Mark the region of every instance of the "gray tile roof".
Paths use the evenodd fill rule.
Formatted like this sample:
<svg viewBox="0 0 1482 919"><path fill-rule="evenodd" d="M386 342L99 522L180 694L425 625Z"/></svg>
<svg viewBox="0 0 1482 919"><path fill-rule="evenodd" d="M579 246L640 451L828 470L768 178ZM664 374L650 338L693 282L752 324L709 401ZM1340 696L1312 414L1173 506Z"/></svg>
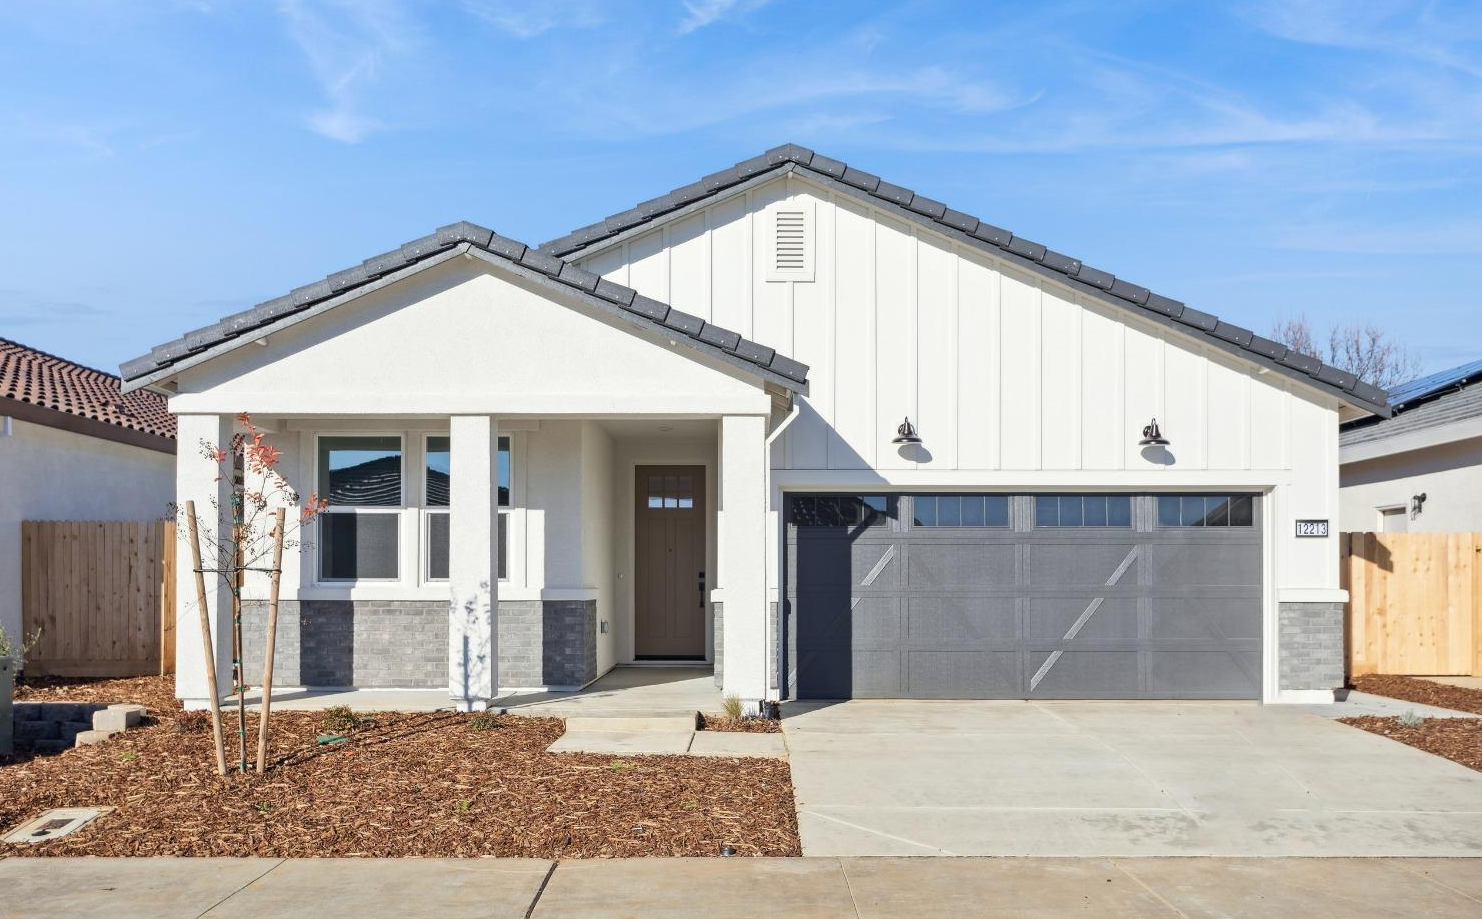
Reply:
<svg viewBox="0 0 1482 919"><path fill-rule="evenodd" d="M697 207L719 193L790 172L798 173L1020 266L1163 323L1206 338L1218 346L1341 397L1345 401L1386 418L1390 414L1385 391L1343 371L1244 329L1043 246L839 161L794 144L786 144L542 245L540 251L564 258L583 256L622 236L644 231L661 217Z"/></svg>
<svg viewBox="0 0 1482 919"><path fill-rule="evenodd" d="M1364 418L1343 425L1340 430L1340 446L1347 447L1420 431L1482 416L1482 367L1475 363L1431 376L1444 382L1426 383L1431 377L1397 386L1392 406L1394 416L1388 419Z"/></svg>
<svg viewBox="0 0 1482 919"><path fill-rule="evenodd" d="M808 367L769 348L595 275L559 258L466 221L439 228L436 232L248 309L153 348L149 353L123 363L120 368L127 392L158 380L174 369L204 358L205 352L220 348L249 333L259 331L375 288L382 279L405 274L406 270L438 263L459 246L472 247L494 260L507 263L520 272L587 299L602 308L620 311L627 320L750 371L791 391L806 393Z"/></svg>

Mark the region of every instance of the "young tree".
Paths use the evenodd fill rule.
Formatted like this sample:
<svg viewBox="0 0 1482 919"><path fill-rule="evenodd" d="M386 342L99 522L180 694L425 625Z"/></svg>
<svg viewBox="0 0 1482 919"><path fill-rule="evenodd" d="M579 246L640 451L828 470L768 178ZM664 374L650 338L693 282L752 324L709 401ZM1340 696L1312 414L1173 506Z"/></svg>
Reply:
<svg viewBox="0 0 1482 919"><path fill-rule="evenodd" d="M204 522L185 509L177 509L177 515L187 514L178 529L191 541L192 557L203 559L198 574L215 574L230 590L232 601L233 694L237 696L240 771L247 771L245 702L246 682L241 613L243 587L248 574L254 572L268 576L275 589L281 572L281 549L300 545L289 535L300 530L327 507L328 501L313 493L301 503L300 494L277 469L281 453L244 412L236 418L242 429L226 446L202 441L199 446L202 456L218 465L217 481L231 482L229 507L214 506ZM264 727L259 744L259 765L263 764L269 701L265 687L261 708ZM269 683L272 664L270 651L265 664L264 684ZM219 748L221 734L219 718L214 726Z"/></svg>
<svg viewBox="0 0 1482 919"><path fill-rule="evenodd" d="M1291 349L1352 373L1370 384L1386 389L1414 378L1419 372L1419 358L1403 344L1391 338L1378 326L1366 322L1336 323L1328 331L1326 353L1317 345L1317 337L1305 314L1292 318L1282 318L1273 324L1270 337Z"/></svg>

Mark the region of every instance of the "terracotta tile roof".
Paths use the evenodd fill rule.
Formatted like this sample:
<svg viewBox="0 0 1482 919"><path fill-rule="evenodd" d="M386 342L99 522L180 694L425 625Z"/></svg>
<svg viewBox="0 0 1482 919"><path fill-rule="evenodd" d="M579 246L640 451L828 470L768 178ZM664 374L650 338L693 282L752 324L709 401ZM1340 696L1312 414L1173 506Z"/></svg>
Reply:
<svg viewBox="0 0 1482 919"><path fill-rule="evenodd" d="M168 411L165 396L142 390L122 394L120 377L75 363L0 337L0 414L4 413L4 399L14 400L172 440L176 437L175 417Z"/></svg>

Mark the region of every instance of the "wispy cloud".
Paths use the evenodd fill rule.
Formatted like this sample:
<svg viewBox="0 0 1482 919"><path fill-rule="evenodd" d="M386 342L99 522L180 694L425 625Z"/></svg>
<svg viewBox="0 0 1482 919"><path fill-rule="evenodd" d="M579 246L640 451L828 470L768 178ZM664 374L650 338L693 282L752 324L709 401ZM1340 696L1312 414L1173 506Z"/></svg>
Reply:
<svg viewBox="0 0 1482 919"><path fill-rule="evenodd" d="M704 28L726 17L747 13L767 5L772 0L684 0L685 16L679 25L679 33L688 34Z"/></svg>
<svg viewBox="0 0 1482 919"><path fill-rule="evenodd" d="M594 0L463 0L465 10L508 34L521 39L531 39L556 29L589 28L603 24L608 19L604 7Z"/></svg>
<svg viewBox="0 0 1482 919"><path fill-rule="evenodd" d="M280 7L289 35L304 54L327 104L305 115L310 129L332 140L354 144L386 126L380 118L366 111L366 98L392 60L410 54L417 45L421 31L395 0L282 0Z"/></svg>

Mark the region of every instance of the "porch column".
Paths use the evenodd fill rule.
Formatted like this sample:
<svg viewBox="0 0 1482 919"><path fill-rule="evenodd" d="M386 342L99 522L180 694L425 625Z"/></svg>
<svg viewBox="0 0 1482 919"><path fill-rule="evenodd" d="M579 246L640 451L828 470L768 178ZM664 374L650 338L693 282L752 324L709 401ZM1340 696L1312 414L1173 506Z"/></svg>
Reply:
<svg viewBox="0 0 1482 919"><path fill-rule="evenodd" d="M767 694L767 618L765 512L766 417L757 415L723 416L720 427L719 537L718 544L719 582L724 602L722 621L724 657L722 688L724 694L741 699L748 710L754 711Z"/></svg>
<svg viewBox="0 0 1482 919"><path fill-rule="evenodd" d="M185 514L186 502L194 500L198 522L202 568L210 569L225 568L230 560L217 558L211 548L213 542L230 543L231 483L222 466L202 454L203 444L228 449L233 432L233 417L224 415L181 414L177 416L176 499L178 503L176 569L176 694L187 709L206 709L209 704L205 651L201 632L199 606ZM232 687L231 630L231 593L224 578L210 570L204 576L219 696L229 695Z"/></svg>
<svg viewBox="0 0 1482 919"><path fill-rule="evenodd" d="M482 710L498 693L497 617L498 601L498 513L497 490L498 426L496 418L485 415L455 415L450 420L450 515L449 564L450 592L448 668L450 697L461 711Z"/></svg>

